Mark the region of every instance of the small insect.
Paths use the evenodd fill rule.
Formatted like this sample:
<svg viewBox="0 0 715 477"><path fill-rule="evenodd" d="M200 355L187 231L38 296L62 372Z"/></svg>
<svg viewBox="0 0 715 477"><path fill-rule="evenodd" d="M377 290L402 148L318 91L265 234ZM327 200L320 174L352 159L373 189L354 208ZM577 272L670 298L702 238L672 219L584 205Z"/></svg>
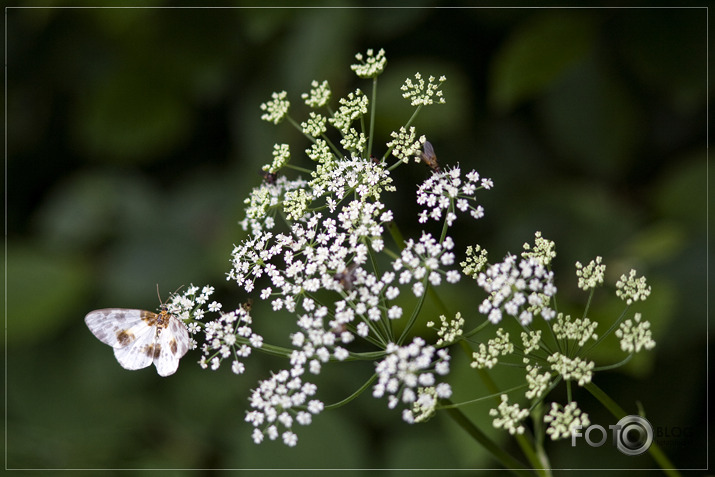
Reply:
<svg viewBox="0 0 715 477"><path fill-rule="evenodd" d="M162 302L159 314L143 310L135 309L111 308L95 310L86 315L85 322L90 330L100 341L113 347L115 358L124 369L135 370L150 366L153 361L159 375L168 376L176 372L180 360L188 351L190 344L189 334L186 326L180 319L169 313L166 305Z"/></svg>
<svg viewBox="0 0 715 477"><path fill-rule="evenodd" d="M351 291L354 287L354 282L356 279L356 274L357 264L353 263L341 272L339 272L334 275L334 279L339 282L343 289L347 291Z"/></svg>
<svg viewBox="0 0 715 477"><path fill-rule="evenodd" d="M440 172L440 167L437 161L437 158L435 154L434 149L432 145L429 141L425 141L423 145L423 151L420 156L423 162L424 162L435 172Z"/></svg>
<svg viewBox="0 0 715 477"><path fill-rule="evenodd" d="M267 184L273 184L276 182L277 178L277 173L272 173L264 170L260 170L259 172L262 177Z"/></svg>

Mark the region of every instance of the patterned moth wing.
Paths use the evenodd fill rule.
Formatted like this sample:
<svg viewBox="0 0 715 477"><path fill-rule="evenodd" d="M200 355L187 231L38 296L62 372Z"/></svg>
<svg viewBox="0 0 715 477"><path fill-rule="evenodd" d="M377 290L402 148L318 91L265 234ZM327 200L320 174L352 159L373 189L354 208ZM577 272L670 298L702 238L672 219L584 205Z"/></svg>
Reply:
<svg viewBox="0 0 715 477"><path fill-rule="evenodd" d="M90 330L100 341L113 347L115 356L120 365L126 369L133 370L145 368L153 362L161 376L172 375L178 367L178 361L188 350L190 342L187 327L177 318L171 315L165 310L158 314L143 310L112 308L92 311L85 318L85 322Z"/></svg>
<svg viewBox="0 0 715 477"><path fill-rule="evenodd" d="M184 356L189 348L190 339L188 331L184 323L174 316L169 315L167 326L163 330L159 330L158 343L158 355L155 356L154 361L158 374L162 376L167 376L172 374L177 370L180 358Z"/></svg>

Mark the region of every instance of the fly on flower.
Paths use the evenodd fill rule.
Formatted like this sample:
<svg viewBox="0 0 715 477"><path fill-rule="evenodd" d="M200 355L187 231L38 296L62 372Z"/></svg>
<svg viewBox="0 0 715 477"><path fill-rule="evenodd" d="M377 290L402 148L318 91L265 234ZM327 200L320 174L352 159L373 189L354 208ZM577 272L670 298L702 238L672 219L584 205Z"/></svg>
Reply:
<svg viewBox="0 0 715 477"><path fill-rule="evenodd" d="M272 173L267 171L261 170L259 172L267 184L273 184L276 182L277 178L277 173Z"/></svg>
<svg viewBox="0 0 715 477"><path fill-rule="evenodd" d="M356 272L357 264L352 262L345 270L334 275L335 280L338 281L344 290L349 291L353 289L353 283L356 278Z"/></svg>
<svg viewBox="0 0 715 477"><path fill-rule="evenodd" d="M162 303L159 314L143 310L135 309L111 308L95 310L86 315L85 322L90 330L100 341L113 347L116 359L123 368L133 370L145 368L153 362L159 375L168 376L176 372L180 360L188 351L190 344L189 334L186 326L180 319L169 313L166 305Z"/></svg>
<svg viewBox="0 0 715 477"><path fill-rule="evenodd" d="M423 151L420 156L423 161L435 172L440 172L440 167L437 161L433 146L430 142L425 140L423 147Z"/></svg>

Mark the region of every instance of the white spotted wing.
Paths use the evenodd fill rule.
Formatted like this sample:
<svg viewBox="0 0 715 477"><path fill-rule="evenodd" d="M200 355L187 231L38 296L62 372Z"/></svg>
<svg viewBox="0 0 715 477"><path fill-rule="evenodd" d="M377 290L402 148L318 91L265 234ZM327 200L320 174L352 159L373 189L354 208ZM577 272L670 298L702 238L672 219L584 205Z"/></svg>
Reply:
<svg viewBox="0 0 715 477"><path fill-rule="evenodd" d="M100 341L113 347L115 356L122 367L131 370L142 369L154 363L160 376L170 376L177 370L180 358L188 351L190 342L188 331L183 322L165 310L158 313L135 309L110 308L92 311L86 315L85 322L90 330Z"/></svg>

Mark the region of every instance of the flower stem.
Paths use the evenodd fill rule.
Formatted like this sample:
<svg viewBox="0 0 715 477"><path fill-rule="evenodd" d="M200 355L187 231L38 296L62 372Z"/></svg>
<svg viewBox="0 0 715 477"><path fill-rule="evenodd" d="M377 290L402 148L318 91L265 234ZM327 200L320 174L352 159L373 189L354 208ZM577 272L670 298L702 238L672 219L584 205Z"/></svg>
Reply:
<svg viewBox="0 0 715 477"><path fill-rule="evenodd" d="M512 471L515 475L522 476L530 476L531 474L527 472L527 468L519 461L507 453L478 428L456 407L448 407L446 410L447 414L463 429L486 449L490 452L492 456L496 459L506 468Z"/></svg>
<svg viewBox="0 0 715 477"><path fill-rule="evenodd" d="M366 390L377 378L377 374L373 374L361 387L352 394L346 398L336 403L324 406L325 410L335 409L347 404L356 398Z"/></svg>
<svg viewBox="0 0 715 477"><path fill-rule="evenodd" d="M368 159L371 155L372 150L375 119L377 99L377 77L373 77L372 88L372 96L371 105L370 120L368 138L367 154L366 156Z"/></svg>
<svg viewBox="0 0 715 477"><path fill-rule="evenodd" d="M533 468L541 470L542 465L538 456L525 436L517 434L514 437ZM500 403L500 395L502 394L496 384L489 375L485 369L477 369L477 372L490 393L495 394L495 401ZM468 344L464 341L460 341L460 345L471 361L472 351ZM541 475L548 475L543 471Z"/></svg>

